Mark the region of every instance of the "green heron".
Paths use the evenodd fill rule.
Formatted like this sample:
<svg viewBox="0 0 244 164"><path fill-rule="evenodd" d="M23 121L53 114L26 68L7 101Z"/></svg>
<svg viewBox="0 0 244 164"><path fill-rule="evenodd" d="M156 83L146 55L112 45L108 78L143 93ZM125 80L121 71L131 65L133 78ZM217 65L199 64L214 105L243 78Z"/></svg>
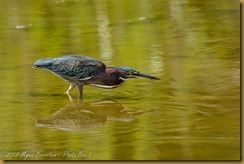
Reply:
<svg viewBox="0 0 244 164"><path fill-rule="evenodd" d="M47 58L38 60L33 64L32 68L42 68L46 69L50 71L56 75L69 82L70 82L70 86L66 92L70 98L70 93L73 88L78 87L79 98L81 98L83 94L83 85L89 85L104 88L115 88L121 86L127 78L144 77L151 79L159 80L159 78L149 75L140 72L132 68L128 67L108 67L103 63L95 59L86 56L73 55L63 56L55 58Z"/></svg>

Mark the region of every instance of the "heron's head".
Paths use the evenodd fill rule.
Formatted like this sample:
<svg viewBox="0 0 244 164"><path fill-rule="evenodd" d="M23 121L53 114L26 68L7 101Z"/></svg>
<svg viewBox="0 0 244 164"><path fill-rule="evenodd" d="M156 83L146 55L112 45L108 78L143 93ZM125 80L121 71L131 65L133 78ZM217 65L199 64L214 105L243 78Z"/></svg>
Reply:
<svg viewBox="0 0 244 164"><path fill-rule="evenodd" d="M119 70L124 72L126 77L129 78L144 77L151 79L160 80L159 78L149 75L142 73L139 71L133 68L129 67L113 67L114 69Z"/></svg>

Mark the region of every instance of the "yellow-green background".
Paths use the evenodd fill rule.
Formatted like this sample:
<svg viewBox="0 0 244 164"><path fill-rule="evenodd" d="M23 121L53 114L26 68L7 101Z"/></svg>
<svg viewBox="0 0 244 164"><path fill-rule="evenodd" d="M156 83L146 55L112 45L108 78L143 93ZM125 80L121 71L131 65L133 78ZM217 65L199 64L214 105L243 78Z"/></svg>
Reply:
<svg viewBox="0 0 244 164"><path fill-rule="evenodd" d="M238 1L156 0L120 0L108 1L54 0L50 1L42 0L32 1L2 0L0 4L0 68L1 72L0 89L0 112L1 116L0 135L0 149L8 151L20 151L27 150L34 153L37 151L62 153L66 150L92 152L92 156L88 158L56 158L58 159L117 160L121 159L136 160L220 160L240 160L240 27L240 7ZM84 103L70 102L68 98L64 93L69 84L63 81L45 70L30 69L33 62L40 58L61 56L70 53L83 54L101 60L107 65L118 66L131 66L143 72L159 77L161 81L153 81L146 79L132 79L119 88L111 90L106 90L88 86L84 89ZM92 127L79 119L85 115L84 110L93 111L97 117L87 119L95 122ZM40 128L36 122L41 119L48 119L49 123ZM57 112L62 114L57 118L52 115ZM78 116L70 118L72 112ZM54 158L32 158L52 160ZM6 159L22 159L20 158L2 158ZM77 90L72 94L76 96Z"/></svg>

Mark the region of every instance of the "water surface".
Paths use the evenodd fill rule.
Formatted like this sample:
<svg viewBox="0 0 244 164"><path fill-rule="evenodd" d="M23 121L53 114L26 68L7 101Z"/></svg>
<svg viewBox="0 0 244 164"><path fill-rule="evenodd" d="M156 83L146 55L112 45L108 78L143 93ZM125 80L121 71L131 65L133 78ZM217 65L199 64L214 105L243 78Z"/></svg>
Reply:
<svg viewBox="0 0 244 164"><path fill-rule="evenodd" d="M0 159L45 159L52 160L56 159L97 160L240 160L240 29L239 2L226 0L218 1L176 0L130 0L102 1L76 0L32 1L2 0L0 4L0 77L0 112L1 116L0 135ZM72 102L64 93L70 84L44 70L30 68L34 61L41 58L55 57L71 53L86 55L102 61L109 66L131 66L145 73L160 77L160 82L142 78L129 80L119 88L109 90L88 86L84 86L84 100L77 101L77 89L72 93L75 98Z"/></svg>

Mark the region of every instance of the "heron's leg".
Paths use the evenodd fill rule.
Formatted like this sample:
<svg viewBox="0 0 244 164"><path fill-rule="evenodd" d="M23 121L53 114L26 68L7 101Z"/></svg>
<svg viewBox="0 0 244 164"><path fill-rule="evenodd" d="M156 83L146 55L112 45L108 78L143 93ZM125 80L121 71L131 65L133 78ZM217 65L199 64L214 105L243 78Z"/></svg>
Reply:
<svg viewBox="0 0 244 164"><path fill-rule="evenodd" d="M72 89L73 91L73 87L74 89L76 85L73 83L71 83L68 89L65 93L69 94L71 91Z"/></svg>
<svg viewBox="0 0 244 164"><path fill-rule="evenodd" d="M69 97L71 101L74 99L72 95L70 93L72 89L73 91L73 87L74 89L76 85L74 84L76 83L71 83L67 91L65 92Z"/></svg>
<svg viewBox="0 0 244 164"><path fill-rule="evenodd" d="M83 82L80 82L76 83L76 84L78 88L78 93L79 99L81 99L83 95L83 87L84 83Z"/></svg>

